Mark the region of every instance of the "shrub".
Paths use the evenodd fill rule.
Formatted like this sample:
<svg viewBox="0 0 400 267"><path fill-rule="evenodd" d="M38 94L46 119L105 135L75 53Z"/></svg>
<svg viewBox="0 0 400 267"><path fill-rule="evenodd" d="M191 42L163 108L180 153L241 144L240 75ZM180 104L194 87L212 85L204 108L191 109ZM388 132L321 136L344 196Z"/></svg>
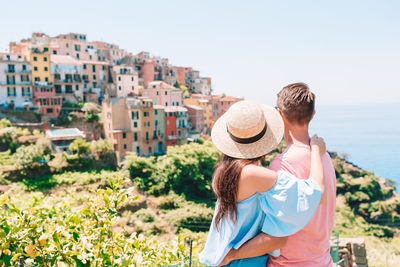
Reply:
<svg viewBox="0 0 400 267"><path fill-rule="evenodd" d="M155 214L148 209L140 209L134 213L134 217L139 220L146 223L150 223L155 221Z"/></svg>
<svg viewBox="0 0 400 267"><path fill-rule="evenodd" d="M42 145L38 144L34 144L32 145L19 147L16 151L12 158L17 166L22 169L23 176L24 175L34 176L32 171L38 170L44 167L47 167L47 162L49 159L49 155L47 154L46 147Z"/></svg>
<svg viewBox="0 0 400 267"><path fill-rule="evenodd" d="M186 202L182 196L178 195L172 191L168 194L168 195L160 197L157 199L157 203L160 209L166 210L170 210L179 208L184 206Z"/></svg>
<svg viewBox="0 0 400 267"><path fill-rule="evenodd" d="M371 199L370 198L366 193L359 191L355 193L348 192L344 195L348 204L351 206L356 206L360 204L360 203L367 202Z"/></svg>
<svg viewBox="0 0 400 267"><path fill-rule="evenodd" d="M91 148L91 144L83 139L81 138L77 138L79 139L75 139L69 146L69 149L71 152L76 154L80 156L84 154L86 154L90 152Z"/></svg>
<svg viewBox="0 0 400 267"><path fill-rule="evenodd" d="M146 158L140 157L133 153L128 153L123 163L123 169L128 171L131 179L138 188L142 190L147 191L154 185L158 182L154 178L153 174L155 171L156 167L154 163L154 158L152 157Z"/></svg>
<svg viewBox="0 0 400 267"><path fill-rule="evenodd" d="M111 179L109 188L100 190L95 198L87 198L83 206L75 207L70 205L70 199L56 205L48 206L39 198L32 202L27 209L21 209L15 205L7 195L0 196L0 240L0 265L16 265L20 256L24 256L26 265L33 266L57 266L61 265L76 266L154 266L180 264L185 264L185 247L181 242L177 245L161 244L152 239L142 236L121 234L113 231L117 218L117 210L120 205L129 200L131 193L128 189L123 189L123 181Z"/></svg>
<svg viewBox="0 0 400 267"><path fill-rule="evenodd" d="M204 204L200 204L188 203L188 204L180 208L169 211L166 215L167 216L167 220L171 223L176 227L178 232L182 229L186 228L192 231L197 232L208 231L213 217L214 210L205 206Z"/></svg>

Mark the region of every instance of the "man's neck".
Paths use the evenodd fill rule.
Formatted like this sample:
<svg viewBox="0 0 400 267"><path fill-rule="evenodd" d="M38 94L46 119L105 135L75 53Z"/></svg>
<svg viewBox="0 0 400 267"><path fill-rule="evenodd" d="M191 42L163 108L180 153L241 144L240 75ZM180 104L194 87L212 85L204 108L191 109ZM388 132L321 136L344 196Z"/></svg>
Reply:
<svg viewBox="0 0 400 267"><path fill-rule="evenodd" d="M310 139L308 131L308 125L304 125L298 126L300 125L285 124L285 129L284 136L287 144L298 144L309 145Z"/></svg>

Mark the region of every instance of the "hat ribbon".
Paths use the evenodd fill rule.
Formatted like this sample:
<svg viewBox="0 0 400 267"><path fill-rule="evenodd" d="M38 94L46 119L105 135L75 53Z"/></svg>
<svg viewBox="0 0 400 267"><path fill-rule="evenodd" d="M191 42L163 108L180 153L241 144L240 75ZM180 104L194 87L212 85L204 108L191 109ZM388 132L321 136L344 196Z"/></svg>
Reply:
<svg viewBox="0 0 400 267"><path fill-rule="evenodd" d="M227 127L227 131L233 141L234 141L241 144L248 144L253 143L259 140L263 137L266 132L267 128L267 124L265 123L264 127L257 135L247 138L240 138L235 136L230 132L228 128Z"/></svg>

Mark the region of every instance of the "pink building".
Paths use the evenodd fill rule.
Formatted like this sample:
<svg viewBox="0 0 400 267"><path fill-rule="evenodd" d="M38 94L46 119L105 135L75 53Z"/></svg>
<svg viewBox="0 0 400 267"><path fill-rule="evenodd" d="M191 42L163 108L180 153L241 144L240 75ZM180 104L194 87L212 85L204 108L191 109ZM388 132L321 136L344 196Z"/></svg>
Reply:
<svg viewBox="0 0 400 267"><path fill-rule="evenodd" d="M191 129L194 130L201 132L203 131L204 125L205 124L204 119L204 109L199 106L193 105L185 105L185 107L188 111L188 121L191 126Z"/></svg>
<svg viewBox="0 0 400 267"><path fill-rule="evenodd" d="M157 105L170 106L183 106L183 101L182 92L181 90L170 85L162 81L153 81L155 82L150 82L148 87L143 90L142 95L152 99L155 100Z"/></svg>
<svg viewBox="0 0 400 267"><path fill-rule="evenodd" d="M54 85L38 84L33 87L33 96L34 106L37 106L41 114L50 117L57 117L61 111L62 103L62 96L56 96L56 93Z"/></svg>
<svg viewBox="0 0 400 267"><path fill-rule="evenodd" d="M149 59L148 59L144 61L142 70L143 74L143 85L144 87L148 87L150 82L153 82L155 77L155 64Z"/></svg>
<svg viewBox="0 0 400 267"><path fill-rule="evenodd" d="M175 72L176 78L180 85L185 85L186 83L186 74L187 72L191 72L193 71L191 67L175 67L174 65L173 69Z"/></svg>

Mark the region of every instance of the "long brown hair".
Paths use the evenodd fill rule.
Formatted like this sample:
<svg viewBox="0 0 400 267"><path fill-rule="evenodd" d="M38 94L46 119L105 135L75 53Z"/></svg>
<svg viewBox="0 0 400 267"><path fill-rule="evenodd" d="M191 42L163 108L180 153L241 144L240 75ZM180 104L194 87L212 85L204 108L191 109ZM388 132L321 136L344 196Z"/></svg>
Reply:
<svg viewBox="0 0 400 267"><path fill-rule="evenodd" d="M215 219L215 225L218 230L219 224L222 219L227 215L232 221L236 222L237 216L237 204L238 182L242 171L245 166L260 161L263 157L252 159L241 159L233 158L224 154L220 159L215 170L213 175L212 186L214 192L219 202L219 207Z"/></svg>

